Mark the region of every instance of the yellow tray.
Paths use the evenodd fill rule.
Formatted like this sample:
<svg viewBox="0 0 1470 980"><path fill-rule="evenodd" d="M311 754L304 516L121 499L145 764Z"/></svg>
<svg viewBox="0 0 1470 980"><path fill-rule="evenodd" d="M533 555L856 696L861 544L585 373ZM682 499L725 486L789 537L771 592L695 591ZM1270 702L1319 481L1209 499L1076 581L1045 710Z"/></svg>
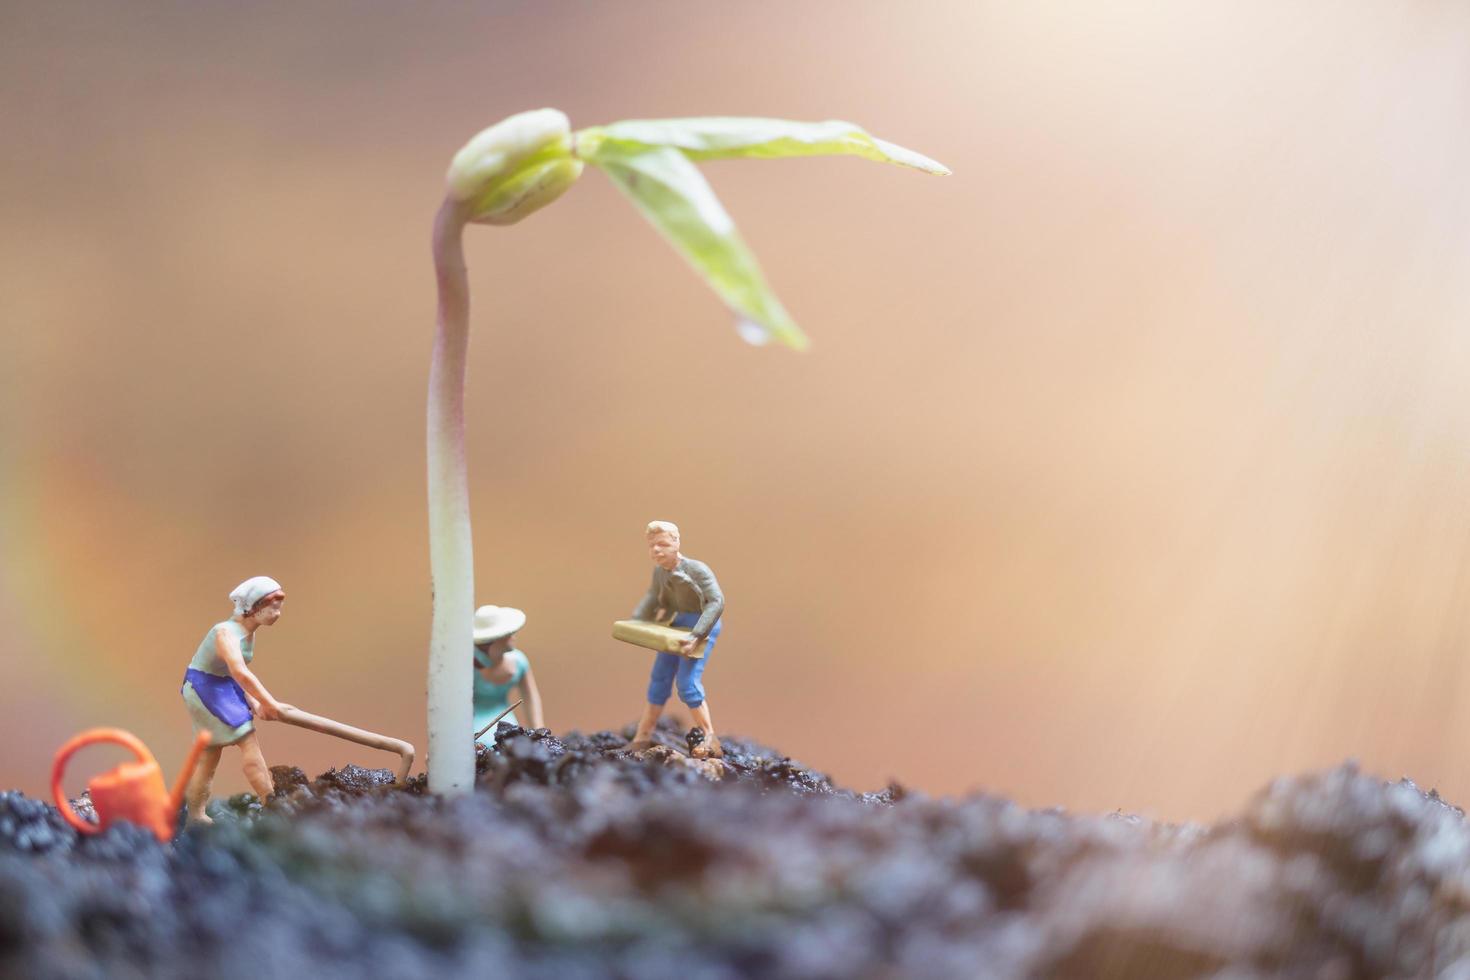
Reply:
<svg viewBox="0 0 1470 980"><path fill-rule="evenodd" d="M687 629L669 626L647 621L623 620L614 622L612 632L613 638L624 642L655 651L679 654L681 645L691 632ZM695 647L688 659L702 659L704 655L705 641L701 641Z"/></svg>

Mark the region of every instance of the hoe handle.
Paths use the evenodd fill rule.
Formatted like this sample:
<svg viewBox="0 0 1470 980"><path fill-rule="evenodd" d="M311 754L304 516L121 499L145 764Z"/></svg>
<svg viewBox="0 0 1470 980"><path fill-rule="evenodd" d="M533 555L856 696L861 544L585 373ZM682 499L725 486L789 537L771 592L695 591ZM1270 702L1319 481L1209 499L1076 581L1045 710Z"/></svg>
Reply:
<svg viewBox="0 0 1470 980"><path fill-rule="evenodd" d="M355 727L321 716L309 713L294 707L284 707L280 712L280 720L294 726L329 735L377 749L395 753L401 758L394 780L400 785L405 782L415 760L415 749L412 743Z"/></svg>
<svg viewBox="0 0 1470 980"><path fill-rule="evenodd" d="M523 703L523 699L519 699L497 715L489 724L476 733L475 738L477 740L497 725L499 721L508 715Z"/></svg>

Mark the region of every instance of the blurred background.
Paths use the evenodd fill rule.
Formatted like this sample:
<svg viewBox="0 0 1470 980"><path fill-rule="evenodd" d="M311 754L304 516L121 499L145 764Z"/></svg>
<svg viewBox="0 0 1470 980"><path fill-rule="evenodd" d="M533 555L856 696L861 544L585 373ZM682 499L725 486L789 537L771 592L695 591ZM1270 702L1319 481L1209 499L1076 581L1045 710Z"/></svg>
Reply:
<svg viewBox="0 0 1470 980"><path fill-rule="evenodd" d="M423 425L434 300L427 236L450 155L477 130L523 108L558 106L580 127L622 118L715 114L848 119L952 166L945 180L852 159L718 162L703 168L814 346L807 354L744 345L724 308L599 172L522 225L468 231L474 308L468 411L478 601L525 608L528 651L556 731L622 726L640 711L649 655L608 638L647 585L644 522L670 518L726 587L727 625L706 677L714 719L866 790L893 780L931 794L998 792L1028 804L1204 820L1230 812L1275 776L1355 760L1470 801L1470 329L1470 7L1452 4L831 2L794 4L6 4L0 21L0 786L44 794L52 750L78 728L107 723L135 730L173 771L190 738L178 687L186 662L244 577L270 573L289 591L284 619L258 639L256 672L280 700L425 745L423 694L429 621ZM299 730L266 725L261 738L270 763L386 765L387 757ZM233 751L221 766L217 794L245 789Z"/></svg>

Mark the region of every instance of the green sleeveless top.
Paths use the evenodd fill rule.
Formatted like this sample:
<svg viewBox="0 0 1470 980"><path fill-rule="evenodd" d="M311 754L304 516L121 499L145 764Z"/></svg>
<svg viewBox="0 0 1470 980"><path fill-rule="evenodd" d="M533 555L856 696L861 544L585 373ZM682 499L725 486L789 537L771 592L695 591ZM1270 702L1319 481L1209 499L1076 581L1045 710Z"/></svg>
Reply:
<svg viewBox="0 0 1470 980"><path fill-rule="evenodd" d="M213 626L207 633L190 662L188 667L217 676L229 676L229 671L218 655L216 648L216 632L222 629L233 631L239 644L244 662L249 665L253 658L253 638L247 635L245 628L232 620L227 620Z"/></svg>

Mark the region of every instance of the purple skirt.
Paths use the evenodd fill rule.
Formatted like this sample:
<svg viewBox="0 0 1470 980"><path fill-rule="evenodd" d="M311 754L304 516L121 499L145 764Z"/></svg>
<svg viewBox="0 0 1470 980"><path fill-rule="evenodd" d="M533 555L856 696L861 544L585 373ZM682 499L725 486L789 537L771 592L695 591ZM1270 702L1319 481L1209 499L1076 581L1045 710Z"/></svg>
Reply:
<svg viewBox="0 0 1470 980"><path fill-rule="evenodd" d="M187 668L183 682L190 684L200 701L210 713L228 728L234 729L252 720L252 715L241 687L232 677L214 675L192 668Z"/></svg>

